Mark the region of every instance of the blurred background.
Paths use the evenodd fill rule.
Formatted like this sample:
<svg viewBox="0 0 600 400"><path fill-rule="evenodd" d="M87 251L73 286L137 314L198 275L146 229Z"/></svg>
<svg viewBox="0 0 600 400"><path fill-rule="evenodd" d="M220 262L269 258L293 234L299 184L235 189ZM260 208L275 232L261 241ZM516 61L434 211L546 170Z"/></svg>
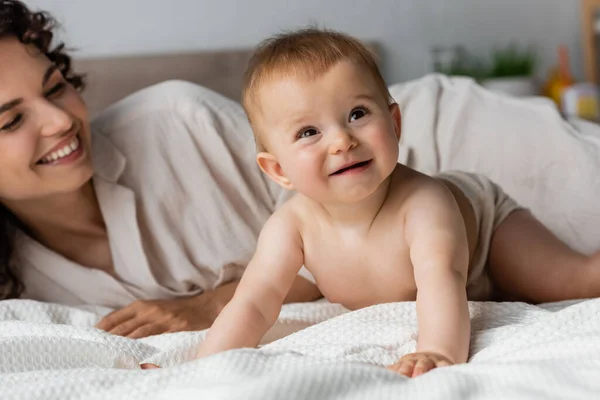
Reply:
<svg viewBox="0 0 600 400"><path fill-rule="evenodd" d="M390 83L414 79L432 70L432 47L461 45L471 51L482 54L515 41L522 44L535 46L540 55L540 70L545 70L556 62L556 49L559 44L566 44L572 53L573 71L576 76L583 76L583 63L580 42L580 5L578 0L375 0L367 1L345 0L130 0L27 0L28 5L48 10L63 23L64 39L69 45L78 49L77 55L92 56L146 54L214 49L251 47L266 37L279 31L301 27L311 23L343 31L367 40L372 40L381 45L383 74Z"/></svg>
<svg viewBox="0 0 600 400"><path fill-rule="evenodd" d="M103 0L27 0L29 6L50 11L62 24L61 39L76 50L74 57L87 59L138 55L179 54L210 50L250 49L264 38L278 32L306 26L310 24L343 31L378 45L382 71L389 84L408 81L436 71L454 75L471 76L490 89L521 96L543 94L559 100L563 93L551 88L564 88L577 83L595 83L592 46L590 38L595 35L595 2L600 8L600 0L375 0L367 1L345 0Z"/></svg>

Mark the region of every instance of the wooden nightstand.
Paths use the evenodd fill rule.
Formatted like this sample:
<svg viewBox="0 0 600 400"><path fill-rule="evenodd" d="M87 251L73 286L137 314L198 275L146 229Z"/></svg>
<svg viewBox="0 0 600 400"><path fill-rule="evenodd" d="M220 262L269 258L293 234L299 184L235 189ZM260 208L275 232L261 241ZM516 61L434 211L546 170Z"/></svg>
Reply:
<svg viewBox="0 0 600 400"><path fill-rule="evenodd" d="M596 16L600 9L600 0L582 0L581 4L582 8L582 40L584 52L585 73L587 81L597 84L599 83L598 58L598 47L596 27Z"/></svg>

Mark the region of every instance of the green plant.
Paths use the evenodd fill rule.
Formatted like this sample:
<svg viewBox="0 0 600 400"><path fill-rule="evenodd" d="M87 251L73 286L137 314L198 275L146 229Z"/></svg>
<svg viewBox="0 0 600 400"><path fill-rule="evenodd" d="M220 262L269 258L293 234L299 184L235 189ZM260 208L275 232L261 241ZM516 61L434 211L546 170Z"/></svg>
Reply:
<svg viewBox="0 0 600 400"><path fill-rule="evenodd" d="M491 78L501 77L530 76L534 73L537 62L537 55L535 51L532 47L522 49L516 44L509 45L492 51L490 59L487 63L460 47L456 48L454 57L450 65L443 68L436 68L436 71L442 73L452 76L467 76L479 81Z"/></svg>
<svg viewBox="0 0 600 400"><path fill-rule="evenodd" d="M535 51L531 46L524 49L519 48L519 46L513 43L503 48L497 49L492 52L491 64L489 72L489 77L502 77L525 76L530 76L534 73L537 61L537 55Z"/></svg>

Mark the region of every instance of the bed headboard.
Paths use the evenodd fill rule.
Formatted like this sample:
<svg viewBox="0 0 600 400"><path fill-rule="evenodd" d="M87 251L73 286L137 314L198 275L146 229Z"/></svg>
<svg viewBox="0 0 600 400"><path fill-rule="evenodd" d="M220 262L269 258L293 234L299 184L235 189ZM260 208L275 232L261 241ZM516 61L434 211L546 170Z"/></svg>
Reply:
<svg viewBox="0 0 600 400"><path fill-rule="evenodd" d="M115 56L102 58L74 59L72 64L76 72L86 74L86 87L82 94L92 115L118 100L136 91L156 83L171 79L180 79L200 84L239 102L243 74L246 68L251 53L250 49L242 50L204 51L195 53L179 54L165 54L134 56Z"/></svg>
<svg viewBox="0 0 600 400"><path fill-rule="evenodd" d="M74 54L73 65L76 72L86 74L86 88L82 94L92 116L109 105L140 89L166 80L177 79L188 81L199 84L239 102L241 95L242 79L252 52L251 48L227 50L203 51L189 53L123 56L114 56L99 58L78 58ZM381 54L378 44L374 42L366 42L377 55Z"/></svg>

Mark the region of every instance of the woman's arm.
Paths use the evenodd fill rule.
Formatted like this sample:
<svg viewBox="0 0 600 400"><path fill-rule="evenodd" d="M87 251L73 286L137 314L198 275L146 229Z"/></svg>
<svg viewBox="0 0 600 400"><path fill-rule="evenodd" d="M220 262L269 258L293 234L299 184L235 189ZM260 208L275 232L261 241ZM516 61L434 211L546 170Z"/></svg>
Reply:
<svg viewBox="0 0 600 400"><path fill-rule="evenodd" d="M167 300L137 301L104 317L95 327L113 334L133 338L140 338L170 332L208 330L219 314L232 298L240 281L234 281L198 295L184 298ZM284 302L285 303L314 301L322 296L315 285L301 277L297 276Z"/></svg>

